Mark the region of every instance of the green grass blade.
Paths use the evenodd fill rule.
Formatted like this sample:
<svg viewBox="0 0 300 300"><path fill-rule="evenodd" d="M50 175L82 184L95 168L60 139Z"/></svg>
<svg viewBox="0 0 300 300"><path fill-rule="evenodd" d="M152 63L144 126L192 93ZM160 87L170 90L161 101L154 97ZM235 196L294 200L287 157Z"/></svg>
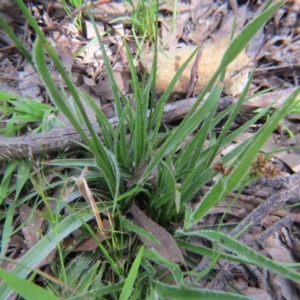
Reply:
<svg viewBox="0 0 300 300"><path fill-rule="evenodd" d="M49 92L52 92L55 97L51 97L53 101L57 100L60 105L60 109L68 118L87 144L94 155L97 162L104 170L104 174L107 178L111 192L113 194L115 193L114 188L115 185L114 180L114 173L106 152L103 147L99 138L96 134L91 124L80 99L78 91L74 84L71 80L69 75L65 70L55 50L49 41L48 41L30 13L27 8L21 0L16 0L16 2L38 37L34 47L34 58L36 63L36 67L40 67L40 72L39 73L44 80L45 85L49 90L49 85L47 84L49 81L50 87ZM68 89L72 96L78 109L81 113L85 123L91 134L92 140L89 139L83 131L74 114L64 101L57 89L50 75L45 62L43 46L52 60L58 71L66 84ZM40 66L40 62L43 64Z"/></svg>
<svg viewBox="0 0 300 300"><path fill-rule="evenodd" d="M182 170L184 166L186 169L193 168L196 164L198 160L201 155L203 146L209 132L209 131L213 129L211 126L212 122L217 106L219 97L220 97L222 90L221 86L217 85L212 92L206 100L211 106L206 117L204 122L201 127L201 128L194 138L191 142L192 145L196 142L194 139L198 139L197 145L194 149L189 146L188 145L186 154L185 149L179 154L178 161L175 166ZM201 122L201 118L199 121ZM189 162L188 164L185 162Z"/></svg>
<svg viewBox="0 0 300 300"><path fill-rule="evenodd" d="M230 294L229 293L198 289L188 288L181 286L172 286L163 284L157 281L152 281L156 290L163 295L164 299L188 300L194 300L200 300L198 299L213 300L219 299L222 300L254 300L251 298L245 297L245 296Z"/></svg>
<svg viewBox="0 0 300 300"><path fill-rule="evenodd" d="M154 237L152 233L150 233L142 228L137 226L125 219L123 219L122 222L123 227L143 237L147 240L155 243L158 245L160 245L160 242Z"/></svg>
<svg viewBox="0 0 300 300"><path fill-rule="evenodd" d="M226 249L235 253L245 259L248 259L248 262L270 270L287 278L300 282L300 274L262 255L232 238L227 235L214 231L203 230L197 232L197 236L205 237L212 241L218 241L218 245Z"/></svg>
<svg viewBox="0 0 300 300"><path fill-rule="evenodd" d="M248 147L242 154L237 157L237 162L234 169L231 174L227 177L222 177L212 188L205 196L196 208L192 216L192 223L196 222L202 218L208 211L212 207L221 201L228 194L238 186L243 179L247 173L246 171L248 170L261 148L275 129L278 123L288 112L293 102L297 95L300 91L299 87L287 100L274 114L269 120L259 131L253 139L252 143L248 145Z"/></svg>
<svg viewBox="0 0 300 300"><path fill-rule="evenodd" d="M212 148L209 155L206 160L206 164L205 168L209 167L212 163L217 154L221 147L226 136L228 136L228 133L236 117L239 112L241 106L245 100L245 98L253 78L253 72L252 74L249 78L245 87L244 88L242 93L238 100L235 104L220 134L216 143Z"/></svg>
<svg viewBox="0 0 300 300"><path fill-rule="evenodd" d="M140 163L142 158L146 157L147 147L147 140L149 139L146 131L147 127L147 113L149 98L147 91L144 94L140 88L140 85L133 61L130 54L130 51L127 44L125 43L128 60L132 78L132 85L134 93L133 95L135 103L134 124L133 132L134 138L134 160L136 168L138 167Z"/></svg>
<svg viewBox="0 0 300 300"><path fill-rule="evenodd" d="M89 140L87 136L81 127L81 125L78 121L76 116L66 101L61 95L56 86L46 64L45 56L42 43L39 39L37 39L34 46L34 58L37 69L50 95L60 111L66 116L67 116L69 120L86 142Z"/></svg>
<svg viewBox="0 0 300 300"><path fill-rule="evenodd" d="M156 124L154 131L154 133L152 139L152 143L154 143L160 127L163 115L164 108L167 101L176 83L179 79L183 72L191 61L199 49L197 47L186 61L183 64L176 73L176 74L166 89L153 110L153 112L151 112L151 118L150 118L148 127L151 128ZM153 71L151 70L152 74L156 69L155 65L153 65ZM155 73L153 76L157 75Z"/></svg>
<svg viewBox="0 0 300 300"><path fill-rule="evenodd" d="M105 142L105 146L110 150L112 151L114 149L113 146L113 140L115 139L116 133L115 135L115 130L111 124L108 120L106 116L100 108L90 96L85 92L81 92L82 97L92 109L97 117L97 120L100 127L102 136Z"/></svg>
<svg viewBox="0 0 300 300"><path fill-rule="evenodd" d="M97 276L98 269L101 263L100 261L97 261L93 263L90 269L86 272L86 276L81 281L77 288L77 291L82 292L87 292L91 285L96 275ZM86 269L86 266L85 267Z"/></svg>
<svg viewBox="0 0 300 300"><path fill-rule="evenodd" d="M135 280L136 280L141 262L143 256L144 246L142 246L139 251L135 259L125 282L119 299L121 300L125 300L129 299L130 295L131 295Z"/></svg>
<svg viewBox="0 0 300 300"><path fill-rule="evenodd" d="M16 207L15 205L11 205L6 211L5 216L5 221L2 232L1 245L1 255L3 255L4 256L6 252L7 251L11 236L12 236L13 226L13 218L15 214Z"/></svg>
<svg viewBox="0 0 300 300"><path fill-rule="evenodd" d="M11 178L15 169L19 163L19 161L15 160L14 160L7 163L4 175L3 175L0 187L0 203L1 205L3 201L7 195L8 190Z"/></svg>
<svg viewBox="0 0 300 300"><path fill-rule="evenodd" d="M20 193L25 184L29 178L30 174L30 170L31 166L30 162L26 159L22 159L24 160L21 160L19 165L18 168L16 186L15 197L15 201L17 200Z"/></svg>
<svg viewBox="0 0 300 300"><path fill-rule="evenodd" d="M24 47L22 43L15 34L11 28L1 16L0 18L0 24L1 26L7 34L12 40L15 44L17 48L28 62L30 63L33 68L35 68L35 65L34 65L30 55L26 49Z"/></svg>
<svg viewBox="0 0 300 300"><path fill-rule="evenodd" d="M171 134L157 152L156 154L157 158L155 158L150 162L148 166L140 180L140 182L144 180L148 177L151 171L156 163L158 158L163 160L163 157L171 152L175 151L179 144L184 141L184 140L199 124L207 115L211 110L211 108L218 99L217 94L218 96L221 90L221 86L217 84L210 97L210 101L206 100L200 109L199 109L185 122L181 123L177 128L173 130ZM213 100L213 103L209 102Z"/></svg>
<svg viewBox="0 0 300 300"><path fill-rule="evenodd" d="M197 172L198 164L187 176L191 178L191 179L195 178L194 181L190 181L186 180L186 184L181 186L181 187L183 202L189 202L195 195L204 184L207 183L210 178L212 178L214 173L216 173L211 166L210 168L209 168L199 173L197 177ZM232 159L235 159L239 154L243 152L246 147L252 142L252 138L245 141L234 149L224 157L222 161L226 164L228 162ZM184 206L182 209L185 210Z"/></svg>
<svg viewBox="0 0 300 300"><path fill-rule="evenodd" d="M156 264L164 266L169 269L172 273L177 284L183 284L183 274L181 270L180 269L179 265L163 257L156 252L156 251L145 248L144 253L144 257L150 260L155 262Z"/></svg>
<svg viewBox="0 0 300 300"><path fill-rule="evenodd" d="M177 239L176 241L178 245L179 246L193 252L203 256L208 256L212 257L216 254L216 250L214 250L201 246L191 243ZM241 257L230 254L222 253L218 252L219 259L223 259L229 261L236 262L244 264L249 264L249 260L246 258ZM182 231L176 231L176 235L181 235ZM185 235L185 233L182 234Z"/></svg>
<svg viewBox="0 0 300 300"><path fill-rule="evenodd" d="M96 299L102 296L107 295L112 295L121 290L124 284L123 282L119 282L121 283L114 284L110 284L107 286L102 287L94 289L91 290L85 293L83 293L79 296L77 295L69 298L69 300L81 300L86 299L83 297L87 297L89 299Z"/></svg>
<svg viewBox="0 0 300 300"><path fill-rule="evenodd" d="M4 269L0 268L0 276L1 280L7 284L9 286L16 292L21 296L28 300L34 300L38 299L49 300L59 300L59 299L48 291L32 283L27 280L21 278L14 274L9 272Z"/></svg>
<svg viewBox="0 0 300 300"><path fill-rule="evenodd" d="M94 217L94 213L92 212L90 207L80 210L70 215L54 228L45 236L32 248L25 254L19 262L20 264L10 271L21 278L26 278L33 268L35 268L56 246L56 245L72 232L81 226L83 222L86 222ZM10 287L6 283L2 283L0 287L0 294L4 299L9 296L13 292ZM98 206L100 211L106 210L110 205L106 201L105 205L101 203ZM23 266L28 265L30 269L28 269Z"/></svg>
<svg viewBox="0 0 300 300"><path fill-rule="evenodd" d="M66 115L72 124L81 136L90 150L94 155L97 162L103 171L103 173L106 178L110 188L113 195L115 192L115 176L112 165L107 152L101 142L99 138L96 134L88 118L80 100L75 86L71 83L72 89L75 89L76 99L73 97L79 107L81 111L87 126L92 136L92 139L89 138L84 131L81 124L79 123L75 114L65 100L61 95L57 88L47 67L44 53L41 41L37 40L34 47L34 57L37 67L39 73L52 98L61 112ZM52 57L51 57L55 63L56 61L56 65L62 67L61 63L56 54L57 53L53 54L51 49ZM65 75L68 81L70 81L66 73ZM65 73L65 71L60 69L59 71ZM65 79L66 85L67 83Z"/></svg>
<svg viewBox="0 0 300 300"><path fill-rule="evenodd" d="M247 24L244 28L231 42L223 57L219 67L220 70L222 70L232 62L236 57L247 45L254 36L264 25L271 16L284 4L285 0L281 0L266 9L253 20Z"/></svg>
<svg viewBox="0 0 300 300"><path fill-rule="evenodd" d="M191 116L197 107L204 97L210 90L213 85L221 73L239 54L246 46L258 31L267 21L283 4L286 0L282 0L272 6L271 6L264 10L265 11L245 26L243 30L232 40L227 49L218 68L210 80L197 99L197 100L183 121L183 122Z"/></svg>
<svg viewBox="0 0 300 300"><path fill-rule="evenodd" d="M114 102L116 110L116 116L120 119L123 114L122 104L120 100L119 90L114 77L112 68L103 43L101 37L99 33L93 16L89 8L87 6L87 12L92 23L95 31L98 42L100 46L103 57L103 59L105 63L106 69L113 94ZM126 149L126 133L125 123L123 122L119 122L118 127L119 127L121 142L122 147L125 147L123 150Z"/></svg>

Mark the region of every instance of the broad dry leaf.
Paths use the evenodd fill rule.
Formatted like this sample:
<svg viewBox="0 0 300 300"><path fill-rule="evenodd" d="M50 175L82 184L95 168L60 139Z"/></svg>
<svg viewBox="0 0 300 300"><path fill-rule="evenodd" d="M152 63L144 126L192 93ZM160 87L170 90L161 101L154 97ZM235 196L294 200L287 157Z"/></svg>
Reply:
<svg viewBox="0 0 300 300"><path fill-rule="evenodd" d="M214 9L212 14L209 18L205 17L204 18L200 18L196 26L196 28L189 33L188 37L194 44L199 45L203 44L203 43L207 38L211 36L220 25L222 23L227 12L227 8L226 5L222 5L215 10ZM221 34L221 39L225 36L229 36L229 34L225 32ZM214 41L217 41L218 39L213 38Z"/></svg>
<svg viewBox="0 0 300 300"><path fill-rule="evenodd" d="M247 287L246 289L242 291L244 296L246 296L256 300L272 300L272 297L265 291L261 289L252 287Z"/></svg>
<svg viewBox="0 0 300 300"><path fill-rule="evenodd" d="M85 31L86 37L89 41L90 40L97 37L96 30L95 32L94 26L92 22L88 20L84 20L85 26ZM97 30L99 33L103 33L104 31L104 23L100 21L95 22Z"/></svg>
<svg viewBox="0 0 300 300"><path fill-rule="evenodd" d="M284 150L286 147L279 144L274 141L274 137L272 135L266 142L263 146L260 151L265 153L274 152L273 156L282 159L280 158L286 154ZM231 151L236 147L245 141L253 137L254 134L250 132L245 132L236 138L234 141L236 144L231 145L228 147L228 151L223 151L222 149L222 154L225 155Z"/></svg>
<svg viewBox="0 0 300 300"><path fill-rule="evenodd" d="M9 243L9 248L11 248L20 249L18 250L22 252L26 250L27 250L28 246L27 248L26 242L22 236L18 234L14 234L16 235L11 236Z"/></svg>
<svg viewBox="0 0 300 300"><path fill-rule="evenodd" d="M20 218L21 224L25 223L25 224L22 228L22 232L29 250L30 249L37 243L41 235L42 231L42 227L44 220L45 219L41 217L38 212L33 211L30 207L25 204L21 204L19 207Z"/></svg>
<svg viewBox="0 0 300 300"><path fill-rule="evenodd" d="M163 42L164 47L171 49L175 48L178 44L178 40L181 35L182 34L184 25L183 18L181 18L181 15L178 15L176 19L175 28L173 28L172 23L171 25L172 19L166 20L168 19L161 20L161 34Z"/></svg>
<svg viewBox="0 0 300 300"><path fill-rule="evenodd" d="M157 93L161 93L165 91L181 66L190 56L195 49L196 48L191 46L184 48L161 52L158 53L158 68L156 84L156 89ZM224 38L205 43L198 69L198 80L194 91L198 92L205 87L218 67L225 52L229 44L229 37L224 37ZM249 59L243 50L236 59L228 66L224 83L224 93L231 95L238 95L243 89L248 78L248 72L247 68L243 69L243 67L248 65ZM177 82L173 90L175 92L186 93L188 89L190 80L191 69L196 58L194 57ZM142 67L149 73L151 72L153 61L153 52L151 52L141 57L140 62Z"/></svg>
<svg viewBox="0 0 300 300"><path fill-rule="evenodd" d="M43 86L41 80L37 75L35 71L31 65L27 62L25 62L25 64L23 68L23 71L19 71L18 74L19 79L18 84L20 91L21 95L35 100L36 101L41 102L43 101L43 97L41 95L41 91L39 87L39 86Z"/></svg>
<svg viewBox="0 0 300 300"><path fill-rule="evenodd" d="M293 257L291 252L282 242L279 234L277 232L266 239L262 245L264 249L270 256L272 260L278 262L291 263L295 263L295 259ZM296 295L295 287L292 284L290 280L285 278L280 275L270 272L270 281L276 288L276 292L281 295L282 299L299 299L297 296L296 298L292 295Z"/></svg>
<svg viewBox="0 0 300 300"><path fill-rule="evenodd" d="M64 44L60 44L56 47L59 56L64 67L67 72L70 72L74 63L74 57L72 52L69 46Z"/></svg>
<svg viewBox="0 0 300 300"><path fill-rule="evenodd" d="M91 251L95 250L98 246L98 244L93 237L90 237L84 240L73 249L73 251ZM103 222L104 230L103 228L103 233L99 232L95 232L95 234L98 239L98 240L100 243L110 236L109 234L110 232L111 224L109 221L109 220L104 219Z"/></svg>
<svg viewBox="0 0 300 300"><path fill-rule="evenodd" d="M1 64L0 65L0 77L1 75L0 82L0 90L3 92L7 92L16 95L20 95L20 92L15 85L11 83L11 80L7 80L11 77L15 77L14 76L17 71L16 68L8 58L5 59L4 55L0 55L0 60L2 60ZM3 122L3 126L2 127L2 122L0 122L0 128L6 127L6 123ZM5 113L4 111L0 111L0 116Z"/></svg>
<svg viewBox="0 0 300 300"><path fill-rule="evenodd" d="M53 261L55 257L57 252L57 248L54 248L49 254L40 261L36 267L36 268L40 268L53 262Z"/></svg>
<svg viewBox="0 0 300 300"><path fill-rule="evenodd" d="M271 273L269 279L272 284L275 288L276 290L276 294L280 297L273 297L273 299L284 299L295 300L299 300L299 293L297 293L296 286L292 283L295 283L293 281L280 275L275 273Z"/></svg>
<svg viewBox="0 0 300 300"><path fill-rule="evenodd" d="M268 253L273 260L277 262L291 263L295 263L295 261L293 257L292 256L291 251L288 250L281 240L280 236L277 232L275 234L267 238L263 244L262 245L264 248Z"/></svg>
<svg viewBox="0 0 300 300"><path fill-rule="evenodd" d="M91 107L86 101L82 101L82 104L87 115L88 115L90 122L96 122L97 119L96 116L95 112ZM65 115L60 112L59 112L57 116L58 119L66 126L70 125L70 121L69 120ZM90 93L90 99L91 97L99 108L101 105L99 97L94 95ZM73 97L71 95L68 97L68 101L70 106L73 110L75 113L75 105ZM82 91L87 92L89 92L89 87L85 84L84 84L78 88Z"/></svg>
<svg viewBox="0 0 300 300"><path fill-rule="evenodd" d="M109 78L107 77L97 83L96 85L91 87L92 90L102 98L100 99L107 100L113 100L114 98L112 89ZM129 90L128 78L128 74L125 72L114 70L113 72L115 81L119 89L122 93L123 94L127 94Z"/></svg>
<svg viewBox="0 0 300 300"><path fill-rule="evenodd" d="M208 213L209 214L221 214L226 213L227 215L231 215L237 218L242 219L246 217L250 213L254 210L254 206L248 203L239 200L239 199L233 203L234 199L228 197L217 205L212 208Z"/></svg>
<svg viewBox="0 0 300 300"><path fill-rule="evenodd" d="M195 25L205 21L212 13L216 10L217 6L213 4L211 0L191 0L191 11L192 21Z"/></svg>
<svg viewBox="0 0 300 300"><path fill-rule="evenodd" d="M290 167L293 172L298 173L296 172L300 171L300 155L297 153L287 153L287 154L281 157L280 156L280 160L284 162L286 165Z"/></svg>
<svg viewBox="0 0 300 300"><path fill-rule="evenodd" d="M94 80L86 76L83 76L84 83L89 87L92 87L97 85Z"/></svg>
<svg viewBox="0 0 300 300"><path fill-rule="evenodd" d="M175 3L165 3L159 6L159 11L161 11L165 10L170 12L174 12L175 8L176 9L176 13L180 13L189 11L191 10L191 6L190 4L182 3L178 2L176 6L175 7Z"/></svg>
<svg viewBox="0 0 300 300"><path fill-rule="evenodd" d="M93 15L95 19L99 19L105 21L105 22L113 20L115 18L120 17L126 15L129 10L131 10L131 6L129 5L124 6L124 3L102 3L101 5L97 6L93 9Z"/></svg>
<svg viewBox="0 0 300 300"><path fill-rule="evenodd" d="M104 3L99 6L94 8L93 13L93 14L97 15L97 11L101 11L102 14L109 15L118 15L126 13L129 8L123 3Z"/></svg>
<svg viewBox="0 0 300 300"><path fill-rule="evenodd" d="M137 225L151 233L160 243L160 245L148 240L141 236L139 236L140 239L148 248L156 250L160 255L174 262L184 263L184 259L182 253L177 244L171 235L162 227L150 219L133 203L130 209L131 214L132 212L134 223Z"/></svg>

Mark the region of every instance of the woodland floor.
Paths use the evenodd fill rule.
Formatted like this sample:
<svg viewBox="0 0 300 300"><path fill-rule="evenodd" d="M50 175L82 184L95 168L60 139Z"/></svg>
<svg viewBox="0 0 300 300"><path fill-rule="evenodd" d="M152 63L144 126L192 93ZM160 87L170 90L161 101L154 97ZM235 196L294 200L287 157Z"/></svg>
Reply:
<svg viewBox="0 0 300 300"><path fill-rule="evenodd" d="M177 126L175 120L182 118L191 105L189 101L193 101L215 70L228 44L234 16L237 16L236 23L237 31L258 14L262 6L260 1L230 1L192 0L190 1L178 1L175 21L172 1L161 2L159 6L159 34L161 38L159 48L168 54L159 56L159 64L166 66L158 79L156 89L158 94L162 93L176 72L176 68L165 61L166 57L179 57L178 66L190 55L197 45L204 44L199 53L200 61L194 63L198 72L189 68L176 87L169 103L177 104L180 109L179 116L174 114L168 117L168 123ZM220 110L225 102L233 103L251 72L254 68L254 77L249 92L249 96L255 92L270 89L264 97L252 99L252 104L244 105L243 110L232 126L236 128L253 116L254 110L268 106L278 97L283 101L300 83L300 2L296 0L287 2L256 36L247 48L229 68L230 76L225 80L223 97L220 101ZM71 71L75 84L92 97L109 119L115 117L112 92L99 46L95 40L95 33L90 21L84 14L84 9L73 10L73 19L83 12L82 30L78 29L66 14L59 1L25 1L48 37L55 46L65 68ZM213 208L202 224L209 226L217 223L226 211L225 223L238 223L262 203L275 196L283 203L289 199L289 205L299 202L300 176L300 149L294 146L300 145L300 112L286 117L263 148L261 154L275 151L269 162L263 161L265 177L243 191L236 202L228 209L229 205L236 194L232 194L220 204ZM141 41L141 37L134 39L128 9L121 1L95 1L92 10L99 32L105 33L103 39L107 52L112 63L114 74L120 90L126 95L130 94L128 63L123 40L126 39L138 70L149 70L152 64L151 47L152 40ZM300 262L300 208L294 205L271 213L266 210L257 227L243 239L247 241L253 240L265 230L270 229L269 234L259 241L259 251L279 262ZM29 63L22 57L9 37L0 27L0 91L30 98L38 102L49 103L49 99L41 81ZM257 299L300 299L300 286L276 274L267 274L262 270L238 266L231 282L248 296ZM12 153L13 145L29 143L35 156L46 149L51 159L66 146L56 141L64 136L58 128L45 138L50 142L46 146L34 136L24 138L33 128L27 126L19 131L19 137L0 134L0 174L4 173L6 165L7 149ZM1 1L0 6L1 18L4 18L18 36L27 50L32 51L34 37L28 24L15 5L13 1ZM13 236L7 248L7 256L16 258L37 242L32 228L27 226ZM25 220L31 212L31 207L23 203L14 217L16 225ZM236 145L255 133L266 119L259 122L231 146ZM9 115L2 113L0 107L0 128L5 128ZM58 112L58 119L68 130L72 130L68 121L62 114ZM73 251L90 251L94 246L85 243ZM56 82L60 82L59 74L53 68L52 75ZM222 260L214 269L223 269ZM2 267L10 270L11 265L3 263ZM95 122L94 113L90 112L91 120ZM37 217L35 226L42 221ZM15 158L20 157L21 153L15 153ZM5 199L7 206L10 199ZM275 172L277 177L271 178ZM0 226L2 232L3 221ZM257 159L264 160L263 156Z"/></svg>

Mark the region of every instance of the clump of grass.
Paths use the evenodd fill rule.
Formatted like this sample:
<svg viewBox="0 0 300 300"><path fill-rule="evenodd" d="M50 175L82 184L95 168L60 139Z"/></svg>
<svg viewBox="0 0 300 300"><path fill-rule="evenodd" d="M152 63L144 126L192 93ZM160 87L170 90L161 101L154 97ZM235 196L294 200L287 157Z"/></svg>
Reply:
<svg viewBox="0 0 300 300"><path fill-rule="evenodd" d="M60 0L60 2L62 5L66 13L71 19L76 27L81 31L82 29L82 13L80 12L74 17L72 16L72 12L66 0ZM84 1L80 0L68 0L68 1L71 5L77 9L81 7L84 3Z"/></svg>
<svg viewBox="0 0 300 300"><path fill-rule="evenodd" d="M132 30L133 34L136 38L139 37L139 39L146 40L153 43L157 37L156 32L157 5L157 1L153 0L147 1L138 1L134 3L130 0L129 2L132 8L130 17L132 24Z"/></svg>
<svg viewBox="0 0 300 300"><path fill-rule="evenodd" d="M56 299L64 297L71 299L95 299L100 297L127 299L163 299L167 298L186 299L200 297L207 299L248 299L239 295L192 289L183 280L189 273L185 268L193 269L195 262L186 258L184 263L169 259L159 250L149 249L135 238L139 236L143 242L151 240L155 245L159 239L154 230L131 221L128 211L134 204L148 212L143 220L162 228L181 223L185 225L169 238L183 249L205 255L262 266L295 280L300 280L299 275L288 267L271 261L222 233L222 224L217 231L201 230L193 231L192 226L203 219L210 209L235 189L251 181L249 170L261 147L271 134L279 121L290 109L294 95L277 111L254 137L246 141L225 156L219 163L232 171L223 175L192 211L190 204L196 194L216 173L212 163L220 149L230 143L266 112L267 109L230 134L229 129L246 97L247 90L251 81L251 77L238 102L217 116L216 111L226 67L240 52L255 34L280 6L282 2L267 7L254 21L250 22L230 44L219 67L197 100L193 108L178 126L169 130L161 130L164 107L176 82L193 56L182 66L162 96L154 103L153 96L156 77L156 54L149 80L140 82L130 55L128 59L132 78L131 82L133 93L131 99L126 99L119 91L113 76L112 69L99 34L97 38L102 51L113 92L118 124L116 128L111 125L105 116L88 95L77 89L64 69L54 49L39 29L21 1L16 1L37 35L33 57L35 67L57 108L66 115L85 143L86 158L58 159L48 162L49 166L66 169L65 174L50 185L45 185L44 190L59 188L63 191L55 198L55 209L50 208L49 201L53 201L47 193L32 192L15 200L13 210L20 203L34 201L49 208L43 215L48 225L44 235L16 264L10 274L0 269L3 282L0 288L1 297L7 297L14 291L31 300L40 288L25 279L33 270L47 279L47 299ZM88 235L93 237L97 245L97 250L74 257L72 247L64 248L61 242L77 229L81 230L81 239ZM45 55L50 57L77 105L77 109L73 110L64 96L57 88L47 67ZM225 256L220 249L203 249L190 243L188 238L193 235L204 237L215 243L222 241L233 254ZM94 109L102 134L101 139L95 132L80 100L84 99ZM54 278L46 275L35 269L55 248L59 253L50 265ZM95 217L95 204L103 219L109 223L109 234L105 234L104 226L100 225L97 232L105 236L100 243L91 220ZM224 118L225 124L219 136L211 139L209 145L205 145L205 140L213 135L214 128ZM12 207L6 221L6 239L11 233ZM190 141L178 152L179 145L198 128L200 123L200 128ZM77 116L78 110L89 131L89 136L84 132ZM153 36L157 45L157 24ZM90 199L90 203L79 201L82 197ZM135 102L136 111L132 111L132 102ZM77 184L71 184L71 178L76 180ZM62 215L62 210L68 211L67 215ZM1 259L7 260L3 251ZM3 237L2 244L8 242ZM209 273L209 268L201 275ZM209 91L209 97L203 100Z"/></svg>
<svg viewBox="0 0 300 300"><path fill-rule="evenodd" d="M5 127L0 129L0 133L4 134L6 136L12 136L23 128L31 126L35 127L32 133L44 132L48 131L54 128L63 126L63 124L55 117L55 113L57 113L57 109L54 107L47 104L41 103L25 97L18 97L14 95L0 91L0 98L2 102L1 109L3 119L9 119L6 123Z"/></svg>
<svg viewBox="0 0 300 300"><path fill-rule="evenodd" d="M157 25L156 27L158 16L158 4L156 0L142 1L135 1L137 2L131 1L123 1L124 6L126 7L129 13L130 17L125 17L117 18L111 21L111 23L115 23L121 20L123 22L130 24L131 28L131 33L133 37L138 48L138 54L143 53L145 46L148 47L154 45L158 37L157 34Z"/></svg>

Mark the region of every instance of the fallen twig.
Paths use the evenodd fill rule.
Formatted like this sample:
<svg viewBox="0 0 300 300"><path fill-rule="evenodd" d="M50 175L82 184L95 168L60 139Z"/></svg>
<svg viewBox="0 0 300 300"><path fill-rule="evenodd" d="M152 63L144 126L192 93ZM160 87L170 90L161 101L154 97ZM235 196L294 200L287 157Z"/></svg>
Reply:
<svg viewBox="0 0 300 300"><path fill-rule="evenodd" d="M71 126L66 126L62 128L58 128L48 132L34 135L28 135L10 138L0 138L0 161L31 156L32 154L34 156L61 151L66 149L79 147L76 142L82 142L82 139L75 129ZM279 99L273 106L277 107L281 105L295 89L288 89L280 91L268 93L254 97L254 98L248 101L242 106L241 111L252 111L259 107L268 107L274 100ZM166 104L164 111L163 123L169 123L181 119L188 113L195 102L197 98L190 98ZM232 97L224 97L219 99L218 110L222 110L228 107L237 101L237 99ZM97 134L102 134L98 124L94 122L93 127ZM113 126L117 126L118 120L117 118L112 118L108 120ZM88 135L88 131L85 127L85 131Z"/></svg>

